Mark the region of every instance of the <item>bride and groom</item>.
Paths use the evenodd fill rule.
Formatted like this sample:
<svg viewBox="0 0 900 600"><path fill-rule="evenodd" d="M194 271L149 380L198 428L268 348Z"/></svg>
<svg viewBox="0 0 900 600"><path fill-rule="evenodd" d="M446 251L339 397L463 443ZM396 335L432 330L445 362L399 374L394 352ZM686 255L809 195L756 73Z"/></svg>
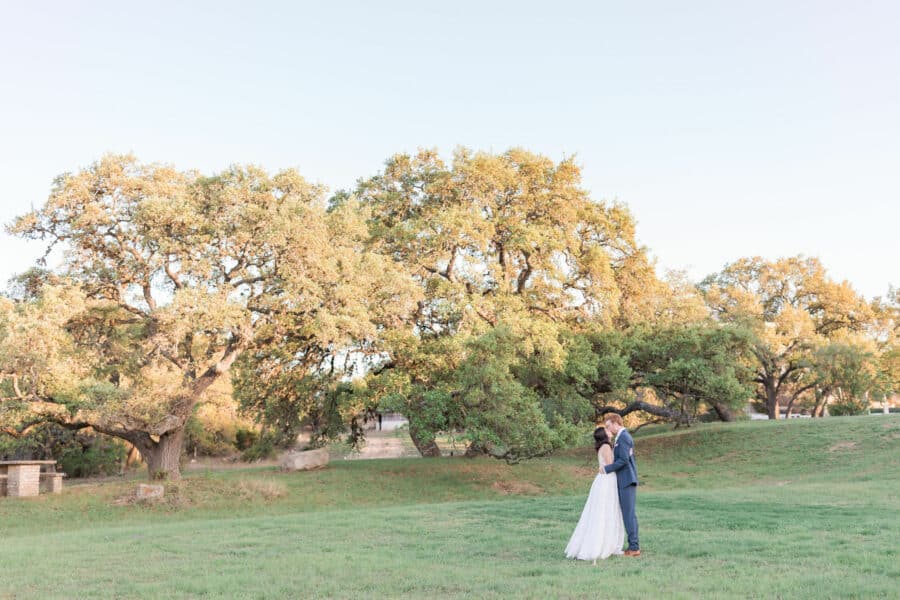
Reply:
<svg viewBox="0 0 900 600"><path fill-rule="evenodd" d="M580 519L566 548L566 557L595 561L616 554L623 554L622 546L627 532L628 548L623 555L635 557L640 556L638 537L638 524L635 512L637 473L634 455L634 442L629 432L625 429L621 416L613 413L605 415L605 427L594 430L594 436L599 465L599 472L592 485ZM607 432L615 436L615 441L612 447Z"/></svg>

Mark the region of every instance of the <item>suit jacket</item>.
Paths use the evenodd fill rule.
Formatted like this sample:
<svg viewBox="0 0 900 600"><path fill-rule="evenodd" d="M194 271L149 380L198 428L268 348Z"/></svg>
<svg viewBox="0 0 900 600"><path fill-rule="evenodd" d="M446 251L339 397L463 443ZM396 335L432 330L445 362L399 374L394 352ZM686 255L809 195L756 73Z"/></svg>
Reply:
<svg viewBox="0 0 900 600"><path fill-rule="evenodd" d="M620 489L632 485L638 485L638 476L633 452L634 446L633 438L628 431L623 429L617 436L613 450L614 461L610 464L603 467L606 473L617 472L617 484Z"/></svg>

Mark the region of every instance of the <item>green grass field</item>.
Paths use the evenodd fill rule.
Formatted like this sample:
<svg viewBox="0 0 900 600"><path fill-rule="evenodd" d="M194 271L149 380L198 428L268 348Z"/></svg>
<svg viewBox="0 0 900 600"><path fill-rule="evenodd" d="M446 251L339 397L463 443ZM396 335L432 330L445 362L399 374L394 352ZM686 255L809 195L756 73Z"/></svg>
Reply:
<svg viewBox="0 0 900 600"><path fill-rule="evenodd" d="M638 559L614 557L597 565L565 560L562 552L576 522L596 468L589 448L513 466L486 459L409 459L335 462L322 472L288 474L265 468L195 474L168 488L166 502L151 506L120 501L136 486L134 481L68 485L62 496L0 500L0 598L170 598L193 597L278 598L502 598L813 598L900 597L900 416L873 416L863 417L705 425L681 431L640 431L636 439L642 485L637 502L644 556Z"/></svg>

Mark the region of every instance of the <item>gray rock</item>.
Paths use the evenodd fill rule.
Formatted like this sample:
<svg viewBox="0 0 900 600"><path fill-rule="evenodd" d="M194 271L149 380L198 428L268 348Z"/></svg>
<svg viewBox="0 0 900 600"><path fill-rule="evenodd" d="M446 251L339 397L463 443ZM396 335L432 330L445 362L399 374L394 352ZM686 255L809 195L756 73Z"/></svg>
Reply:
<svg viewBox="0 0 900 600"><path fill-rule="evenodd" d="M325 467L329 461L328 451L324 448L314 450L301 452L295 451L291 451L284 454L280 459L281 469L285 471L298 471L319 469Z"/></svg>

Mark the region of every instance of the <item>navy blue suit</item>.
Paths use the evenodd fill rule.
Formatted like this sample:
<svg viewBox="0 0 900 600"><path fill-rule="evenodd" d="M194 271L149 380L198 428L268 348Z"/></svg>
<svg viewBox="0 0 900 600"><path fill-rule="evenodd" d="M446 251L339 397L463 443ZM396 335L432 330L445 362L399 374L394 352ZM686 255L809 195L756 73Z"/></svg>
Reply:
<svg viewBox="0 0 900 600"><path fill-rule="evenodd" d="M629 550L639 550L638 531L638 523L635 512L636 496L636 490L638 483L638 478L634 454L634 445L633 438L627 430L623 429L617 435L613 451L614 459L611 464L604 466L604 471L608 473L616 472L619 498L625 529L627 534Z"/></svg>

